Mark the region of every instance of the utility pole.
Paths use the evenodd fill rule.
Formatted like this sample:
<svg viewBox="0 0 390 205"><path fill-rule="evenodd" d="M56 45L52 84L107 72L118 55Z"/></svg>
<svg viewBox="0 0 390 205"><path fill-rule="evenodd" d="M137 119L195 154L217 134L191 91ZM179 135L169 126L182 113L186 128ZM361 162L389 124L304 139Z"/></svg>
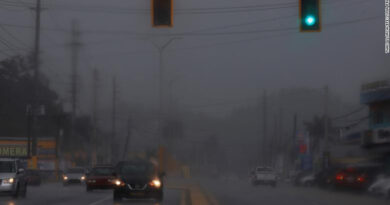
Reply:
<svg viewBox="0 0 390 205"><path fill-rule="evenodd" d="M28 114L30 115L29 118L30 125L28 131L29 129L27 148L29 157L32 156L32 168L37 169L37 136L35 131L35 127L36 121L35 117L37 109L37 99L39 78L40 66L40 30L41 8L41 0L37 0L35 9L35 33L34 44L33 61L34 71L33 96L31 108Z"/></svg>
<svg viewBox="0 0 390 205"><path fill-rule="evenodd" d="M174 40L180 39L182 38L175 37L170 39L167 42L161 46L154 43L153 44L157 49L159 52L159 100L159 108L158 119L159 123L158 124L158 128L160 136L158 136L158 146L160 146L163 135L164 108L163 103L164 105L164 76L164 58L163 54L165 50Z"/></svg>
<svg viewBox="0 0 390 205"><path fill-rule="evenodd" d="M277 151L275 150L277 142L278 136L278 123L277 114L275 114L274 117L274 129L271 141L270 150L270 154L271 164L273 168L275 165L275 161L276 157L275 156L277 155Z"/></svg>
<svg viewBox="0 0 390 205"><path fill-rule="evenodd" d="M290 159L293 166L294 166L294 163L296 159L297 151L296 141L297 125L297 115L295 112L293 119L293 126L292 141L291 146L292 144ZM294 168L296 167L292 167Z"/></svg>
<svg viewBox="0 0 390 205"><path fill-rule="evenodd" d="M259 94L257 101L257 113L256 113L258 117L257 118L258 127L256 131L257 131L258 138L257 139L257 152L256 165L254 166L263 165L263 160L264 149L263 136L261 133L261 114L262 116L261 107L262 107L261 102L261 98Z"/></svg>
<svg viewBox="0 0 390 205"><path fill-rule="evenodd" d="M75 138L75 134L74 125L77 113L77 109L78 85L78 64L79 50L82 45L80 42L79 38L80 36L80 32L78 27L78 23L76 20L72 20L71 42L70 44L71 50L71 82L71 105L72 109L71 114L71 123L70 136L73 140Z"/></svg>
<svg viewBox="0 0 390 205"><path fill-rule="evenodd" d="M263 95L263 113L262 111L263 117L263 164L267 164L268 162L268 158L267 139L267 95L266 90L264 90Z"/></svg>
<svg viewBox="0 0 390 205"><path fill-rule="evenodd" d="M99 72L97 68L96 67L93 71L93 103L92 107L93 111L93 136L92 145L93 149L92 154L92 165L94 165L99 162L97 154L98 144L98 135L97 137L98 127L98 90L99 82L98 84L99 78Z"/></svg>
<svg viewBox="0 0 390 205"><path fill-rule="evenodd" d="M116 104L117 92L116 77L114 76L112 80L112 117L112 128L111 145L111 163L114 163L114 158L116 153L115 150L116 150L115 147L116 129Z"/></svg>
<svg viewBox="0 0 390 205"><path fill-rule="evenodd" d="M329 129L328 120L328 86L325 86L324 91L324 136L325 142L324 153L324 168L328 168L329 166L330 153L329 146L329 138L328 133Z"/></svg>
<svg viewBox="0 0 390 205"><path fill-rule="evenodd" d="M129 142L131 137L131 133L132 125L131 116L128 117L127 126L127 134L125 142L124 149L123 153L122 160L125 160L126 156L127 152L128 154L128 150Z"/></svg>

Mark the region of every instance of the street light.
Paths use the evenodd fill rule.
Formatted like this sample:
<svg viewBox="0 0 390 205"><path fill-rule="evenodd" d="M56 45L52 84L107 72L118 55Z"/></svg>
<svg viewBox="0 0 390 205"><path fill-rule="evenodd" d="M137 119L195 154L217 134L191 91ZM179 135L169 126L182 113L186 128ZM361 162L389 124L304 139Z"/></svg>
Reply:
<svg viewBox="0 0 390 205"><path fill-rule="evenodd" d="M170 38L167 42L162 45L155 44L152 40L152 44L156 47L159 52L159 119L158 128L160 136L159 135L158 144L159 146L161 143L162 134L163 116L163 104L164 80L164 61L163 54L166 48L175 40L183 39L180 37L172 37L174 38Z"/></svg>

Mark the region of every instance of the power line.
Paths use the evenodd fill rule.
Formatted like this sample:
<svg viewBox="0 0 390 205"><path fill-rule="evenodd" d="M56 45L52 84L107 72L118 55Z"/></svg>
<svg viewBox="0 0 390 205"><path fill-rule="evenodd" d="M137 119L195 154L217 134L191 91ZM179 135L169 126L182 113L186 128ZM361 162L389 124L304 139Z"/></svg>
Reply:
<svg viewBox="0 0 390 205"><path fill-rule="evenodd" d="M331 118L331 120L336 120L345 118L350 116L356 113L358 113L362 111L367 107L363 106L359 108L348 113L338 116Z"/></svg>

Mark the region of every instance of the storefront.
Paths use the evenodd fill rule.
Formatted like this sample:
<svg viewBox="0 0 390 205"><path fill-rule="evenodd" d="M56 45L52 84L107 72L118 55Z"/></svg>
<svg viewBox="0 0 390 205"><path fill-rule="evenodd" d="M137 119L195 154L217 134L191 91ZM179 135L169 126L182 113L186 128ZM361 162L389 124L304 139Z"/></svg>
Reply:
<svg viewBox="0 0 390 205"><path fill-rule="evenodd" d="M386 172L390 175L390 80L383 80L362 85L361 92L361 103L367 105L369 108L369 129L365 131L362 136L362 147L368 150L371 155L376 156L380 156L380 160L383 164Z"/></svg>
<svg viewBox="0 0 390 205"><path fill-rule="evenodd" d="M28 155L27 138L21 137L0 137L0 157L5 158L17 158L22 159L25 163L27 168L32 168L32 164L28 159ZM37 165L38 163L37 169L44 171L55 171L57 162L56 157L56 143L54 138L40 138L37 143Z"/></svg>

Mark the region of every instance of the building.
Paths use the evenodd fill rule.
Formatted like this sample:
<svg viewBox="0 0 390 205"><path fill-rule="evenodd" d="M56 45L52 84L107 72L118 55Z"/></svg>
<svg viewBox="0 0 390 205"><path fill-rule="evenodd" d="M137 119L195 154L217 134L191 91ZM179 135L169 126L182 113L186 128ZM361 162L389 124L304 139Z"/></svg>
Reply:
<svg viewBox="0 0 390 205"><path fill-rule="evenodd" d="M390 79L363 84L361 87L361 103L367 105L369 108L368 125L369 123L368 129L362 135L362 147L369 151L371 156L378 156L378 161L383 164L386 172L390 174Z"/></svg>

